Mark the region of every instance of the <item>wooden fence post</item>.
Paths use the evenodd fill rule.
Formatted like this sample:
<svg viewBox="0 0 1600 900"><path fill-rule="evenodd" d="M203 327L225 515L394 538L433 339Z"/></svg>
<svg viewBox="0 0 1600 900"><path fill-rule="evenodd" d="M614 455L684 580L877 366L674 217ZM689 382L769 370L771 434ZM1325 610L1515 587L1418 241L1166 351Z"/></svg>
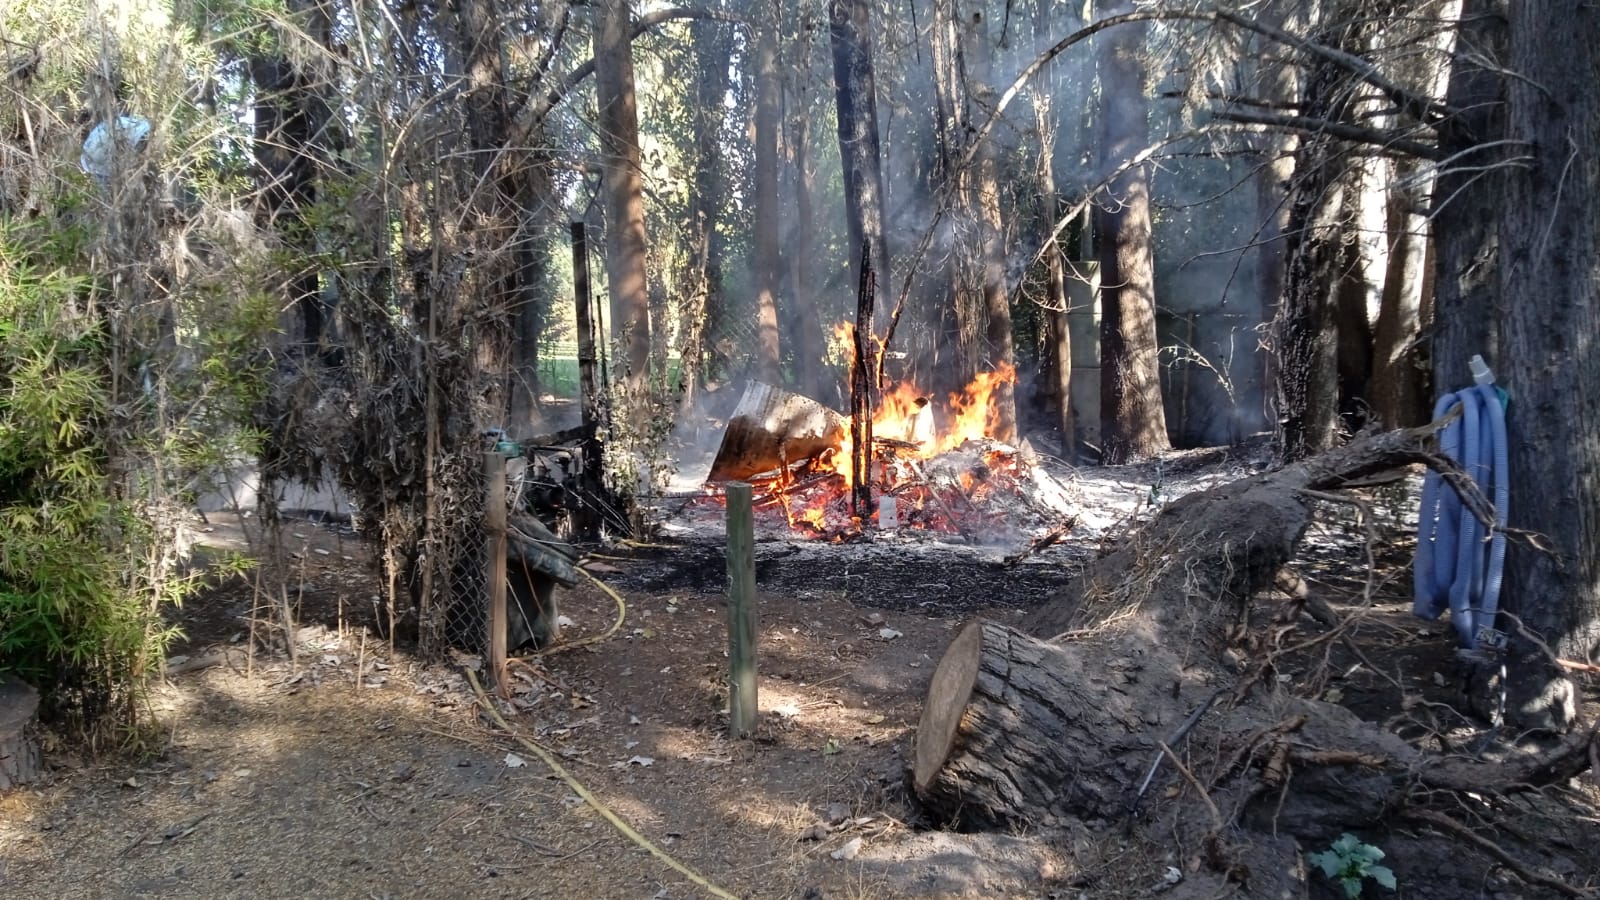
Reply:
<svg viewBox="0 0 1600 900"><path fill-rule="evenodd" d="M758 713L756 649L757 641L757 606L753 546L753 493L750 483L734 481L726 483L727 517L727 562L729 577L728 604L730 673L729 682L730 736L737 738L747 737L754 732Z"/></svg>
<svg viewBox="0 0 1600 900"><path fill-rule="evenodd" d="M507 584L506 580L507 548L506 459L497 449L484 452L483 461L486 488L484 522L486 546L485 584L489 594L489 611L488 620L491 674L501 696L509 695L505 676L507 659Z"/></svg>

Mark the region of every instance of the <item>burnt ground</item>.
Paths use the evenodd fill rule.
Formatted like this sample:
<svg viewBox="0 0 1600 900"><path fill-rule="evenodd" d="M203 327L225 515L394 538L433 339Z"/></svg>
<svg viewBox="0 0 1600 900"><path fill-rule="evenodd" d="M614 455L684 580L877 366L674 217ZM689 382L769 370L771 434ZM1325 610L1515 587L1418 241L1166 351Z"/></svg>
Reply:
<svg viewBox="0 0 1600 900"><path fill-rule="evenodd" d="M969 835L930 830L905 790L905 766L930 672L954 631L975 615L1013 623L1055 594L1077 566L1120 535L1155 483L1170 495L1242 474L1249 462L1216 454L1172 457L1162 467L1084 474L1077 484L1089 519L1068 541L1008 567L1000 562L1015 546L978 547L907 533L839 546L796 540L767 523L757 547L761 610L761 725L753 740L726 739L724 556L716 529L693 514L653 545L598 549L604 579L626 598L626 622L607 642L538 659L518 681L513 726L550 751L588 789L663 850L735 896L773 898L1226 896L1240 891L1207 875L1188 848L1086 827ZM158 728L135 753L92 758L53 746L50 782L0 799L0 897L522 897L687 898L713 895L622 836L529 751L486 722L458 669L391 648L375 632L381 587L364 544L332 523L296 522L285 528L289 566L260 580L285 583L301 614L295 661L265 644L248 654L255 577L224 582L182 610L187 664L218 662L172 676L150 699ZM1409 549L1402 515L1379 522L1373 605L1365 605L1367 534L1334 506L1305 542L1298 569L1337 616L1356 618L1352 642L1282 664L1277 689L1343 704L1364 718L1429 747L1490 754L1484 725L1461 715L1447 626L1409 616ZM1552 896L1519 880L1482 848L1404 828L1374 835L1408 898ZM1576 886L1594 883L1595 793L1577 781L1527 798L1514 821L1541 854L1527 861ZM614 601L587 583L561 597L570 639L603 633L617 615ZM222 545L249 533L214 515L210 541ZM1308 896L1339 896L1313 875ZM1325 626L1306 616L1296 626L1312 636ZM1151 796L1180 790L1166 773Z"/></svg>

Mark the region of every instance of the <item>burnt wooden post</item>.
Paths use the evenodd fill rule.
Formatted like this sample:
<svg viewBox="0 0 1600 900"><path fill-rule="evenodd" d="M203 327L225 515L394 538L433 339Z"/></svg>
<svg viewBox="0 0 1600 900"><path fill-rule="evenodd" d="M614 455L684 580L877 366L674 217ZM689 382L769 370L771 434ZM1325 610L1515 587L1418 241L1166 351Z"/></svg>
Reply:
<svg viewBox="0 0 1600 900"><path fill-rule="evenodd" d="M484 526L486 546L485 584L488 590L489 608L488 623L491 672L501 696L507 695L508 686L505 677L507 658L507 591L506 570L508 553L507 549L506 458L496 449L484 452L485 497Z"/></svg>
<svg viewBox="0 0 1600 900"><path fill-rule="evenodd" d="M570 511L574 533L585 538L598 538L599 519L595 510L604 489L601 479L601 449L597 436L602 417L600 389L597 378L597 357L588 261L589 257L585 224L575 220L571 225L573 271L574 283L581 421L582 427L580 485L586 495Z"/></svg>
<svg viewBox="0 0 1600 900"><path fill-rule="evenodd" d="M853 346L851 380L851 462L852 484L851 505L853 514L864 522L872 513L871 488L873 389L874 378L872 370L876 357L871 345L874 311L874 275L871 264L871 242L865 239L862 244L861 271Z"/></svg>
<svg viewBox="0 0 1600 900"><path fill-rule="evenodd" d="M735 481L726 484L727 518L727 562L729 577L728 605L730 670L729 687L730 736L737 738L746 737L754 732L758 709L756 649L757 641L757 607L753 547L753 492L750 483Z"/></svg>

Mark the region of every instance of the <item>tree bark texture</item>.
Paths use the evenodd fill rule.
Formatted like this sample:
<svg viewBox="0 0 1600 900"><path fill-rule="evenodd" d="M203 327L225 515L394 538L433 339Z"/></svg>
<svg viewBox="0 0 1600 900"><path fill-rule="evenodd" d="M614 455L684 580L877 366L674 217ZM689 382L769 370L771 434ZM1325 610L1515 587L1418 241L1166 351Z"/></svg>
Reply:
<svg viewBox="0 0 1600 900"><path fill-rule="evenodd" d="M1525 726L1569 727L1577 719L1573 686L1557 670L1535 635L1565 658L1588 659L1600 643L1600 389L1600 202L1600 95L1594 88L1600 81L1600 6L1576 0L1525 0L1511 5L1510 66L1520 77L1508 79L1508 135L1533 163L1505 171L1506 194L1499 206L1499 295L1503 303L1503 353L1498 371L1510 395L1508 421L1512 491L1508 525L1542 536L1547 550L1513 539L1507 558L1508 609L1521 619L1522 627L1511 629L1509 715Z"/></svg>
<svg viewBox="0 0 1600 900"><path fill-rule="evenodd" d="M1486 146L1505 137L1505 81L1499 67L1506 66L1508 0L1463 0L1460 25L1445 100L1460 113L1445 118L1439 125L1440 152L1457 162L1441 170L1434 184L1431 207L1436 261L1433 324L1428 349L1435 395L1456 391L1472 382L1467 360L1480 353L1493 369L1500 365L1500 304L1496 299L1500 253L1498 220L1505 198L1504 169L1496 166L1507 154L1503 147Z"/></svg>
<svg viewBox="0 0 1600 900"><path fill-rule="evenodd" d="M0 674L0 794L38 779L45 774L35 732L39 698L38 693L31 687L15 679Z"/></svg>
<svg viewBox="0 0 1600 900"><path fill-rule="evenodd" d="M1156 326L1148 167L1140 164L1113 180L1095 208L1094 221L1102 272L1101 365L1101 421L1104 461L1112 465L1129 462L1170 448L1159 378L1159 348ZM1149 139L1144 92L1143 52L1146 27L1130 24L1107 33L1102 68L1102 88L1105 106L1100 139L1102 169L1111 171L1145 149ZM1125 11L1123 3L1113 2L1095 10L1102 17Z"/></svg>
<svg viewBox="0 0 1600 900"><path fill-rule="evenodd" d="M777 62L778 49L777 10L774 4L754 3L756 16L755 23L754 81L756 94L754 113L754 210L753 232L756 304L756 332L755 367L759 378L773 385L781 382L777 295L780 282L778 156L781 91Z"/></svg>
<svg viewBox="0 0 1600 900"><path fill-rule="evenodd" d="M838 137L842 162L852 284L859 284L863 241L869 244L872 266L879 284L893 285L891 262L884 234L884 195L877 107L871 5L865 0L830 0L829 8Z"/></svg>
<svg viewBox="0 0 1600 900"><path fill-rule="evenodd" d="M630 4L623 0L598 0L593 4L595 69L606 220L605 258L611 295L610 306L612 339L618 346L616 377L625 395L624 406L637 408L643 401L651 347L650 299L647 273L645 216L629 17Z"/></svg>
<svg viewBox="0 0 1600 900"><path fill-rule="evenodd" d="M1043 208L1042 225L1050 234L1043 249L1045 276L1043 306L1045 310L1046 330L1042 374L1046 380L1044 391L1054 414L1052 425L1060 430L1063 457L1074 460L1075 432L1071 400L1072 348L1067 313L1068 302L1062 249L1053 236L1055 220L1064 212L1057 190L1054 168L1056 127L1051 106L1051 93L1042 82L1032 93L1034 118L1037 137L1036 175ZM1042 42L1049 38L1054 4L1049 0L1037 0L1034 11L1034 37Z"/></svg>
<svg viewBox="0 0 1600 900"><path fill-rule="evenodd" d="M1304 136L1290 189L1289 216L1285 243L1286 269L1283 297L1273 316L1271 333L1280 451L1286 459L1299 459L1334 446L1339 434L1338 296L1345 259L1344 243L1353 239L1354 189L1357 183L1347 147L1332 136L1320 133ZM1325 59L1312 63L1302 99L1306 116L1341 122L1348 120L1353 88L1349 71ZM1317 42L1353 53L1360 47L1360 36L1353 34L1354 0L1342 0L1326 13Z"/></svg>
<svg viewBox="0 0 1600 900"><path fill-rule="evenodd" d="M501 423L534 431L537 402L537 333L532 340L517 340L521 328L538 320L528 278L533 274L533 252L520 224L531 197L527 153L507 146L510 112L501 34L504 26L498 0L457 0L455 7L466 83L465 120L470 149L471 171L480 188L469 195L472 208L464 223L474 249L472 302L478 308L467 317L477 364L489 387L484 393L490 420L485 425Z"/></svg>

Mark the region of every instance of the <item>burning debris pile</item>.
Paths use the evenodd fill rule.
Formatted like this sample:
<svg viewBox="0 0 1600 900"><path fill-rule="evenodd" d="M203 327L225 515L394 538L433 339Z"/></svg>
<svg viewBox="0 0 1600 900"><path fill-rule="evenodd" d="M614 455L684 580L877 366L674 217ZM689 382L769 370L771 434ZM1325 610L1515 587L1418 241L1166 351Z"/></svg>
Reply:
<svg viewBox="0 0 1600 900"><path fill-rule="evenodd" d="M867 530L920 529L975 543L1011 541L1024 532L1061 531L1071 508L1066 487L1047 472L1025 440L1018 447L991 438L994 414L988 399L996 385L1015 378L1011 370L980 375L966 390L939 404L904 385L878 399L873 419L868 485L873 501L863 516L853 506L852 452L848 419L819 402L761 383L750 383L732 416L707 480L708 496L720 498L722 483L739 478L755 487L757 515L786 525L794 534L839 542L861 538Z"/></svg>

